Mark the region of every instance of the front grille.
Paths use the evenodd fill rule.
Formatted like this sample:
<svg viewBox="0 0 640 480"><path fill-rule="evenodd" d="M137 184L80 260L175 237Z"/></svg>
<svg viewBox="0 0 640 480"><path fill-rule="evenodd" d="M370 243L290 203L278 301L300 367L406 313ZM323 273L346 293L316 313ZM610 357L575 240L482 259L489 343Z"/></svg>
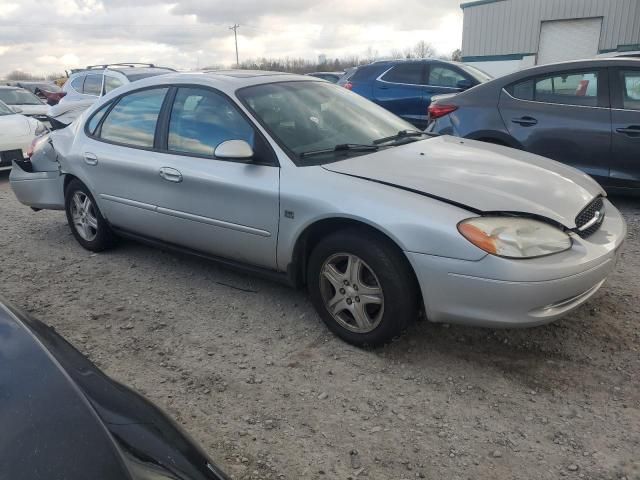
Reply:
<svg viewBox="0 0 640 480"><path fill-rule="evenodd" d="M604 203L602 197L599 197L594 200L577 215L575 219L576 227L576 232L580 237L584 238L588 237L597 231L600 227L605 218Z"/></svg>
<svg viewBox="0 0 640 480"><path fill-rule="evenodd" d="M0 167L11 166L12 160L23 160L23 154L22 150L11 150L0 152Z"/></svg>

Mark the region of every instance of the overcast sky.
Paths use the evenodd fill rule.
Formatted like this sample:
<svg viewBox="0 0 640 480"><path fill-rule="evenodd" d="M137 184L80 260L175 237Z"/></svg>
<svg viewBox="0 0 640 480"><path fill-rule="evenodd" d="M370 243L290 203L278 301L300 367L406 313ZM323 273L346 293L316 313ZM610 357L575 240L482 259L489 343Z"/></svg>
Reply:
<svg viewBox="0 0 640 480"><path fill-rule="evenodd" d="M365 54L370 49L385 57L394 49L403 49L421 40L429 41L439 53L447 54L460 47L462 31L462 13L459 7L460 0L139 0L0 0L0 76L16 69L37 73L59 72L72 67L120 61L144 61L187 69L213 65L231 66L235 61L233 34L227 27L238 22L240 60L261 57L302 57L315 61L321 53L328 57Z"/></svg>

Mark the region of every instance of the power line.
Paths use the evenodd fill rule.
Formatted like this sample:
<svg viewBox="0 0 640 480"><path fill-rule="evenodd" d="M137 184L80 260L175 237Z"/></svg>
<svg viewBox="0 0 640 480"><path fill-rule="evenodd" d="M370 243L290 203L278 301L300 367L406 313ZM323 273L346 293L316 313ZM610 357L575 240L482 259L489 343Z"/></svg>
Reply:
<svg viewBox="0 0 640 480"><path fill-rule="evenodd" d="M234 31L235 42L236 56L236 66L239 67L239 59L238 50L237 33L237 29L241 26L238 24L234 24L233 26L229 27L229 29Z"/></svg>

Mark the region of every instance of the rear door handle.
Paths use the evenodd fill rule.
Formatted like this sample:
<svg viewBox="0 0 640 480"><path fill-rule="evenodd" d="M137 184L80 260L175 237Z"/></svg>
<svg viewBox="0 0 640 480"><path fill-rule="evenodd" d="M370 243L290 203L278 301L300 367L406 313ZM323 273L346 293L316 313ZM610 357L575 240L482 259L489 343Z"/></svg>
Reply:
<svg viewBox="0 0 640 480"><path fill-rule="evenodd" d="M532 117L526 116L518 118L513 118L512 121L514 123L519 124L522 126L533 126L537 124L538 123L536 119Z"/></svg>
<svg viewBox="0 0 640 480"><path fill-rule="evenodd" d="M167 181L178 183L182 182L183 178L181 172L173 168L167 167L162 167L159 172L160 176Z"/></svg>
<svg viewBox="0 0 640 480"><path fill-rule="evenodd" d="M390 88L387 86L382 85L377 87L380 89L383 90L387 90Z"/></svg>
<svg viewBox="0 0 640 480"><path fill-rule="evenodd" d="M98 159L96 155L92 153L88 152L84 152L84 161L89 165L90 165L94 166L98 164Z"/></svg>
<svg viewBox="0 0 640 480"><path fill-rule="evenodd" d="M630 126L628 127L618 128L617 127L616 132L632 137L640 137L640 126Z"/></svg>

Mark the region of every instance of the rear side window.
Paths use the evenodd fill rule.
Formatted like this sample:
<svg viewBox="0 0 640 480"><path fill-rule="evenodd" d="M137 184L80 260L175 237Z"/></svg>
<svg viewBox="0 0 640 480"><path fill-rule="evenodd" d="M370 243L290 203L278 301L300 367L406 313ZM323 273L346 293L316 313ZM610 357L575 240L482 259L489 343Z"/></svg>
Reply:
<svg viewBox="0 0 640 480"><path fill-rule="evenodd" d="M104 92L105 94L123 85L123 81L117 78L109 76L105 76L104 88Z"/></svg>
<svg viewBox="0 0 640 480"><path fill-rule="evenodd" d="M395 66L381 77L386 82L418 85L423 84L423 77L424 67L422 63L407 63L401 64Z"/></svg>
<svg viewBox="0 0 640 480"><path fill-rule="evenodd" d="M634 71L621 71L620 74L623 91L623 105L624 109L635 110L640 110L640 70L636 70Z"/></svg>
<svg viewBox="0 0 640 480"><path fill-rule="evenodd" d="M455 88L457 87L458 82L466 80L464 76L449 67L439 66L431 66L429 76L427 83L428 85L435 86Z"/></svg>
<svg viewBox="0 0 640 480"><path fill-rule="evenodd" d="M101 91L102 85L102 81L103 75L87 75L84 83L83 92L84 94L91 95L99 96Z"/></svg>
<svg viewBox="0 0 640 480"><path fill-rule="evenodd" d="M349 74L346 75L348 75L347 79L351 81L359 81L367 79L369 68L363 67L359 67Z"/></svg>
<svg viewBox="0 0 640 480"><path fill-rule="evenodd" d="M168 143L168 149L175 152L186 153L213 157L215 148L221 143L228 140L244 140L254 147L254 130L227 98L210 90L195 88L180 88L176 96L170 117Z"/></svg>
<svg viewBox="0 0 640 480"><path fill-rule="evenodd" d="M127 145L151 148L154 144L154 138L157 121L163 101L168 89L161 88L139 91L123 96L105 118L100 131L100 138L113 142Z"/></svg>
<svg viewBox="0 0 640 480"><path fill-rule="evenodd" d="M87 130L90 135L95 135L98 125L108 109L112 102L109 102L103 106L95 113L93 115L89 120L87 124Z"/></svg>
<svg viewBox="0 0 640 480"><path fill-rule="evenodd" d="M71 81L71 85L77 92L82 93L83 89L83 85L85 77L86 76L82 75L75 78Z"/></svg>
<svg viewBox="0 0 640 480"><path fill-rule="evenodd" d="M530 79L508 86L507 91L513 96L519 99L558 104L586 106L598 106L598 71L576 73L572 72L562 73L551 76Z"/></svg>

